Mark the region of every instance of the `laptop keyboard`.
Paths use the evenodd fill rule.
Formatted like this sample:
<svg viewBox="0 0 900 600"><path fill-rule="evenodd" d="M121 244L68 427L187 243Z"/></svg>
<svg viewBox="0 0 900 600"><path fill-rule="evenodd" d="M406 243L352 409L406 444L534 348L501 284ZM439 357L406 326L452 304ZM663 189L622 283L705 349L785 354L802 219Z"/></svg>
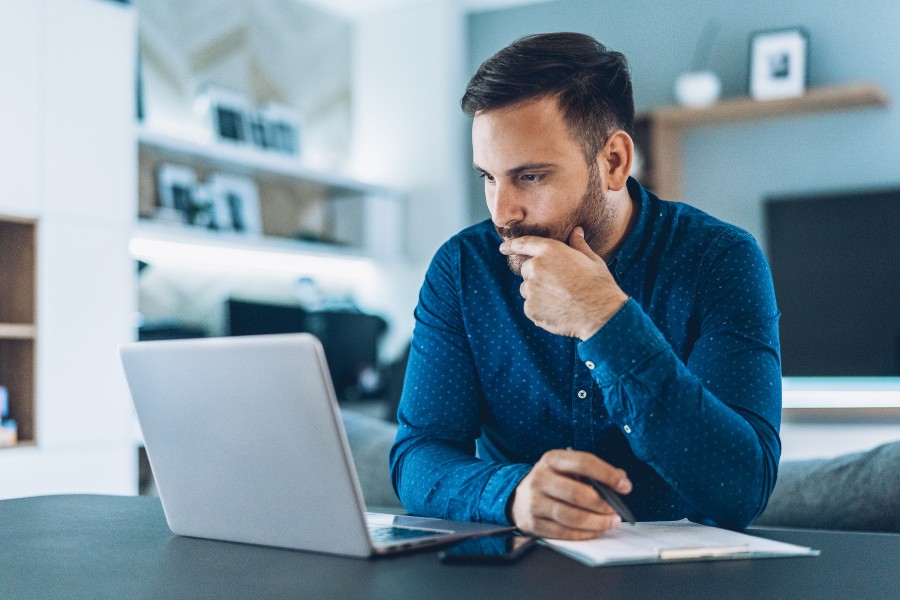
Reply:
<svg viewBox="0 0 900 600"><path fill-rule="evenodd" d="M439 536L448 534L448 532L438 530L424 529L416 529L404 527L386 526L376 526L368 528L372 541L377 544L391 543L425 537Z"/></svg>

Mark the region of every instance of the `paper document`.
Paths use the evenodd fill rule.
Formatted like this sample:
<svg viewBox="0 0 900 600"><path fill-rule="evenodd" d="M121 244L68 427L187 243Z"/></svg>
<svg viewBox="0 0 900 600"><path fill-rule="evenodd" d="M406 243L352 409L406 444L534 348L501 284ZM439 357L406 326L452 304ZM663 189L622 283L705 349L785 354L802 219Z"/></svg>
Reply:
<svg viewBox="0 0 900 600"><path fill-rule="evenodd" d="M745 558L819 555L819 551L803 547L694 523L683 520L664 522L641 522L633 524L623 524L617 529L605 532L599 538L585 541L541 540L544 544L589 566L647 563L675 560L715 560Z"/></svg>

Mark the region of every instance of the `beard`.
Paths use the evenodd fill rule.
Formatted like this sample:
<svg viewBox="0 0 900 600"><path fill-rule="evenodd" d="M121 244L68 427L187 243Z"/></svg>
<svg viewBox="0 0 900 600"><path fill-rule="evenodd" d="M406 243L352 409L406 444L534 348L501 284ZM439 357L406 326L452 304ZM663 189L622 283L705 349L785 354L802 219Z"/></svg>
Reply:
<svg viewBox="0 0 900 600"><path fill-rule="evenodd" d="M610 239L614 221L613 209L602 189L602 181L593 167L590 171L587 190L578 205L558 223L545 225L527 225L515 223L508 227L495 227L496 232L505 241L519 237L530 235L553 239L567 244L573 230L579 225L583 227L587 244L596 252ZM529 256L516 254L507 256L507 262L510 269L515 275L520 276L522 266Z"/></svg>

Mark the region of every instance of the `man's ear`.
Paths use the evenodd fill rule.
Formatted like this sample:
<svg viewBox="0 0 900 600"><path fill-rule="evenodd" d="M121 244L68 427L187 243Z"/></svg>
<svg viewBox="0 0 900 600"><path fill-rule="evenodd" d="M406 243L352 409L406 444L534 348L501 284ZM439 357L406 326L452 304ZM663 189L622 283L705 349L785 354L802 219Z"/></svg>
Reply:
<svg viewBox="0 0 900 600"><path fill-rule="evenodd" d="M606 181L610 190L619 191L625 186L632 167L634 151L634 143L630 136L623 130L617 130L610 135L598 157L598 166L605 175Z"/></svg>

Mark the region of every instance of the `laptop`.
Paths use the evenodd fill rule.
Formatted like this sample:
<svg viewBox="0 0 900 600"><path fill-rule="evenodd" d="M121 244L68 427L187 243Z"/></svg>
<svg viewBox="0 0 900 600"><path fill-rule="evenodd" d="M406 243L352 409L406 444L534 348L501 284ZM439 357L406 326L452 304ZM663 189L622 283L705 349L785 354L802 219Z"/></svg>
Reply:
<svg viewBox="0 0 900 600"><path fill-rule="evenodd" d="M138 342L121 346L120 355L169 529L179 535L279 547L365 558L509 530L502 526L367 512L321 345L310 333L234 337Z"/></svg>

